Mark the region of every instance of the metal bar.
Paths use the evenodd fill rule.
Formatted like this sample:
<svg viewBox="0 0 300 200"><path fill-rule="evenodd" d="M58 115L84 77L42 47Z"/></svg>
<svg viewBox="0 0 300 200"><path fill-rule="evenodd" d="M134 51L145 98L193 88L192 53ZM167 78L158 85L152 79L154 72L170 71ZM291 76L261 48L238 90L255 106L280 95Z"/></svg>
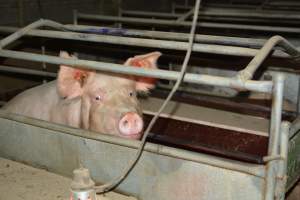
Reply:
<svg viewBox="0 0 300 200"><path fill-rule="evenodd" d="M235 17L240 18L255 19L259 18L260 19L278 19L295 20L299 20L300 18L300 17L299 13L295 12L293 13L289 12L267 11L266 10L262 11L255 10L243 9L233 9L225 8L219 9L221 8L203 7L199 12L199 17L204 16L225 17ZM143 11L123 10L122 9L122 14L149 17L173 18L180 18L183 14L175 13L151 12ZM191 10L186 13L187 14L192 11ZM193 7L189 8L192 9Z"/></svg>
<svg viewBox="0 0 300 200"><path fill-rule="evenodd" d="M32 29L38 28L42 26L48 26L53 27L55 28L64 30L65 29L62 24L60 24L56 22L49 20L45 20L41 19L39 20L34 22L25 27L20 29L16 32L8 36L0 41L0 49L1 49L11 43L15 41L25 35L26 33Z"/></svg>
<svg viewBox="0 0 300 200"><path fill-rule="evenodd" d="M220 22L228 22L233 24L233 22L245 22L264 23L275 23L296 24L300 24L299 20L293 20L281 18L275 19L277 20L266 18L257 18L237 17L232 16L234 17L226 16L226 17L215 15L217 16L205 15L201 15L200 14L199 19L204 20L211 20L215 22L217 21ZM152 12L131 11L124 11L125 14L123 15L131 17L131 16L136 17L158 18L173 19L173 20L182 17L182 15L181 14Z"/></svg>
<svg viewBox="0 0 300 200"><path fill-rule="evenodd" d="M238 77L244 84L243 80L247 80L251 78L253 74L267 56L274 46L278 44L291 55L295 57L299 57L299 53L295 47L294 47L290 44L283 38L279 36L275 36L273 37L267 41L263 48L259 51L246 68L240 72ZM24 30L27 30L36 23L36 22L26 27L11 35L1 41L1 42L6 41L8 44L7 40L13 41L12 39L14 35L14 39L19 38L21 33L25 34ZM12 50L9 54L6 50L6 55L10 55L18 53L19 55L28 56L23 53L19 52L13 52ZM52 27L65 28L63 25L59 24L51 24ZM241 87L241 84L231 83L230 82L231 87L238 86L236 87ZM135 40L134 42L133 40L130 44L134 45ZM82 35L77 35L77 37L82 37ZM49 30L45 33L49 34ZM89 35L85 35L85 37L89 37ZM94 37L99 36L97 35L93 35ZM107 39L107 37L106 36L103 40ZM85 64L80 65L85 67ZM80 59L76 61L80 62ZM58 64L62 64L60 63L55 63ZM79 33L75 33L73 34L77 34ZM139 40L140 42L143 40ZM110 41L108 42L112 42L114 41ZM145 40L148 41L149 43L149 40ZM171 44L168 43L170 46ZM110 40L112 39L111 37ZM119 40L118 43L120 42ZM231 85L234 84L236 85Z"/></svg>
<svg viewBox="0 0 300 200"><path fill-rule="evenodd" d="M227 9L209 8L205 8L204 10L200 11L200 14L203 15L213 16L230 17L249 18L271 19L278 19L295 20L299 20L300 18L300 17L299 13L295 12L294 13L288 12L273 12L267 11L265 10L261 12L256 10L255 12L252 10L248 10L242 9L244 10L238 9Z"/></svg>
<svg viewBox="0 0 300 200"><path fill-rule="evenodd" d="M264 200L274 200L275 194L275 189L276 171L276 167L278 162L277 160L273 160L269 162L268 162L266 166L266 170L265 187L264 196L265 196Z"/></svg>
<svg viewBox="0 0 300 200"><path fill-rule="evenodd" d="M271 156L278 155L278 149L280 129L281 121L282 110L283 98L283 91L285 78L283 74L279 73L274 76L273 101L272 104L271 118L270 133L269 137L270 137L268 149L268 156Z"/></svg>
<svg viewBox="0 0 300 200"><path fill-rule="evenodd" d="M274 76L274 78L273 99L272 106L271 119L269 139L268 152L268 156L277 156L279 153L279 142L281 122L281 117L283 98L284 79L284 75L280 73L279 73ZM266 164L266 170L265 193L265 200L274 200L275 191L276 169L278 165L278 160L272 160Z"/></svg>
<svg viewBox="0 0 300 200"><path fill-rule="evenodd" d="M101 35L70 32L36 30L31 30L26 33L26 35L33 36L53 38L60 39L66 39L83 41L98 42L112 44L120 44L132 46L150 47L155 48L171 49L182 50L186 50L188 43L184 42L180 42L159 40L148 39L134 38ZM226 46L215 45L209 44L193 44L193 51L197 52L208 53L220 54L224 55L245 56L254 56L256 55L261 51L254 49L242 47ZM282 57L284 58L288 57L286 53L280 52L275 52L274 56L278 57ZM10 28L6 29L8 32ZM66 28L71 26L67 26Z"/></svg>
<svg viewBox="0 0 300 200"><path fill-rule="evenodd" d="M172 40L187 41L189 34L183 33L170 32L156 31L136 30L132 29L119 29L108 27L89 26L83 25L64 25L65 28L74 31L101 33L109 32L114 33L118 33L123 36L132 36L137 37L135 36L147 37ZM227 45L241 46L254 47L262 47L266 40L264 39L242 38L238 37L216 36L211 35L195 34L195 42L214 44ZM18 28L14 27L0 26L0 32L5 33L12 33L18 30ZM27 32L27 35L36 34L35 30L30 30L32 31Z"/></svg>
<svg viewBox="0 0 300 200"><path fill-rule="evenodd" d="M208 3L204 5L207 7L212 7L217 8L215 7L222 8L231 8L246 9L252 9L257 10L257 6L256 5L242 4L228 4L216 3L212 3L208 2Z"/></svg>
<svg viewBox="0 0 300 200"><path fill-rule="evenodd" d="M182 14L172 13L155 12L138 11L128 10L122 10L122 15L135 15L147 17L153 17L170 18L177 18L181 16L182 16Z"/></svg>
<svg viewBox="0 0 300 200"><path fill-rule="evenodd" d="M193 7L191 6L181 5L179 4L174 3L174 9L190 9Z"/></svg>
<svg viewBox="0 0 300 200"><path fill-rule="evenodd" d="M278 7L284 6L296 7L294 6L299 7L300 7L300 3L295 1L291 2L281 1L283 2L278 1L280 2L276 1L272 1L268 3L268 5L275 6L280 6Z"/></svg>
<svg viewBox="0 0 300 200"><path fill-rule="evenodd" d="M32 29L39 27L44 24L44 20L39 20L29 25L24 28L21 29L5 38L0 41L0 48L2 48L9 44L10 43L18 39L23 36L26 32Z"/></svg>
<svg viewBox="0 0 300 200"><path fill-rule="evenodd" d="M299 116L300 114L300 77L298 77L298 87L297 102L297 116Z"/></svg>
<svg viewBox="0 0 300 200"><path fill-rule="evenodd" d="M121 17L102 15L97 15L78 13L78 19L95 20L99 21L112 22L119 22L133 24L151 25L166 26L182 27L187 27L191 26L191 22L185 21L168 20L156 19L141 18L127 17ZM285 27L281 27L252 25L244 25L225 23L202 22L198 22L197 26L201 27L210 28L235 29L238 30L247 30L258 31L275 32L296 33L300 33L300 28Z"/></svg>
<svg viewBox="0 0 300 200"><path fill-rule="evenodd" d="M42 62L42 70L45 72L47 68L47 66L45 62ZM41 48L42 52L42 55L46 55L44 54L46 53L45 46L42 46ZM46 83L48 81L45 79L43 79L43 83Z"/></svg>
<svg viewBox="0 0 300 200"><path fill-rule="evenodd" d="M57 76L57 74L52 72L39 71L39 70L26 69L15 67L0 65L0 71L5 72L10 72L24 74L37 75L49 77L53 77L53 78Z"/></svg>
<svg viewBox="0 0 300 200"><path fill-rule="evenodd" d="M73 24L75 25L79 24L78 23L77 10L73 10Z"/></svg>
<svg viewBox="0 0 300 200"><path fill-rule="evenodd" d="M127 37L123 37L104 35L89 34L81 33L69 32L36 30L31 30L33 31L29 31L27 35L34 36L51 38L60 39L64 39L84 41L105 43L119 45L135 46L155 48L176 50L180 50L185 51L188 46L188 42L171 41L163 40L147 39ZM258 50L249 48L242 47L228 46L215 45L211 44L197 44L197 43L193 45L193 51L196 52L209 53L225 55L244 56L255 56L258 52ZM287 57L285 53L277 53L276 56L283 57Z"/></svg>
<svg viewBox="0 0 300 200"><path fill-rule="evenodd" d="M265 25L272 24L275 26L280 27L279 23L280 24L282 25L280 26L293 27L300 24L299 20L278 19L270 19L252 18L245 18L231 17L213 16L199 16L199 19L202 21L209 21L214 22L223 23L240 24L254 23L256 24L260 23L259 27L260 26Z"/></svg>
<svg viewBox="0 0 300 200"><path fill-rule="evenodd" d="M42 55L30 53L20 52L8 50L0 50L0 57L5 57L26 60L56 64L62 64L71 66L84 68L116 73L136 75L140 76L160 78L160 79L175 80L179 77L179 72L166 70L155 69L147 69L125 66L117 64L108 63L76 59L68 59L51 56ZM184 78L183 82L211 85L244 89L252 91L271 92L273 83L270 81L250 81L243 82L235 78L231 78L197 74L187 73Z"/></svg>
<svg viewBox="0 0 300 200"><path fill-rule="evenodd" d="M259 51L259 52L251 61L247 66L247 67L239 72L238 77L243 80L246 80L251 79L254 73L257 69L267 57L276 45L280 46L281 47L290 55L295 58L299 58L300 54L296 47L295 47L286 40L280 36L275 36L271 37Z"/></svg>
<svg viewBox="0 0 300 200"><path fill-rule="evenodd" d="M280 154L283 159L278 161L279 163L279 167L277 176L276 193L275 199L278 200L283 200L285 199L285 195L287 178L287 165L288 153L289 137L290 123L286 121L283 121L281 125L280 145Z"/></svg>
<svg viewBox="0 0 300 200"><path fill-rule="evenodd" d="M258 177L263 178L265 175L265 171L263 166L254 164L236 162L231 160L225 159L221 159L217 157L199 153L178 149L156 144L147 143L144 149L145 151L181 159L199 163L207 164L208 165L236 171L252 175ZM81 129L73 128L58 124L48 122L23 116L5 112L5 110L0 110L0 117L6 119L13 120L18 122L27 124L47 129L56 131L75 136L100 141L107 143L118 145L130 148L136 149L140 146L139 141L128 140L118 137L111 137L110 135L100 134Z"/></svg>

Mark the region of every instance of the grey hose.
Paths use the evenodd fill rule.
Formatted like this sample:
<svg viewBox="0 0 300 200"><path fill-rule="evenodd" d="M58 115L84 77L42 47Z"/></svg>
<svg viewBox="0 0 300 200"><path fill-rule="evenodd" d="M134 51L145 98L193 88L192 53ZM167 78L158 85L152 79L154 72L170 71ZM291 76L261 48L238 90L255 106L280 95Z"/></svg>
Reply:
<svg viewBox="0 0 300 200"><path fill-rule="evenodd" d="M189 38L189 44L185 57L180 73L180 75L171 91L159 110L156 114L152 119L144 133L140 146L137 152L135 157L132 161L132 162L124 172L122 175L115 179L103 185L97 186L96 185L94 189L95 189L97 193L104 193L109 191L118 186L127 176L135 166L137 163L143 151L144 147L146 143L147 136L149 135L151 129L158 118L164 109L171 99L181 83L184 77L191 54L194 41L194 39L196 28L196 24L197 22L200 5L201 0L196 0L195 6L195 10L194 12L192 25Z"/></svg>

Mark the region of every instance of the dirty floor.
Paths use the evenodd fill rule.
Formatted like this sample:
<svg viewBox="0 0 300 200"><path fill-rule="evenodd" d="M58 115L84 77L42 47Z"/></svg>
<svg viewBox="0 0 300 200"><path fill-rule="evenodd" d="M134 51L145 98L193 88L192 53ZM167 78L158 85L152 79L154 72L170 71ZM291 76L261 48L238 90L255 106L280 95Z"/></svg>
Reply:
<svg viewBox="0 0 300 200"><path fill-rule="evenodd" d="M71 179L52 173L48 172L44 170L34 168L20 163L5 159L0 157L0 200L70 200L69 186L70 188ZM98 200L138 200L135 198L126 196L110 192L105 197L101 196L98 197Z"/></svg>

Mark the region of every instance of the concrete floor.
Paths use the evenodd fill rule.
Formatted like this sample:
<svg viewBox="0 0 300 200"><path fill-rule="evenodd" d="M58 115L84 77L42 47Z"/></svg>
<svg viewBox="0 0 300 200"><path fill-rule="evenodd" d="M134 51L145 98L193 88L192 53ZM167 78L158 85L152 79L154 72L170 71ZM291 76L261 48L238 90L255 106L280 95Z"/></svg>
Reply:
<svg viewBox="0 0 300 200"><path fill-rule="evenodd" d="M39 169L34 168L23 164L2 158L0 158L0 200L70 200L70 193L69 189L71 181L72 180L65 177ZM98 196L98 200L138 200L135 198L122 195L112 192L111 192L103 196Z"/></svg>

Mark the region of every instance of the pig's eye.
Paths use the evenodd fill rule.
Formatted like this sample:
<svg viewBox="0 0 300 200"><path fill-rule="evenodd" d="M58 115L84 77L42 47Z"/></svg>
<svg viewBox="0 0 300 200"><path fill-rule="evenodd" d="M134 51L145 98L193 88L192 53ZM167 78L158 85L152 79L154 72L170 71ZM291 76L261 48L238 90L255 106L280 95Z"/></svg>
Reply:
<svg viewBox="0 0 300 200"><path fill-rule="evenodd" d="M102 100L101 96L99 95L95 97L95 100L98 101Z"/></svg>
<svg viewBox="0 0 300 200"><path fill-rule="evenodd" d="M134 92L130 92L129 95L131 97L135 96L134 95Z"/></svg>

